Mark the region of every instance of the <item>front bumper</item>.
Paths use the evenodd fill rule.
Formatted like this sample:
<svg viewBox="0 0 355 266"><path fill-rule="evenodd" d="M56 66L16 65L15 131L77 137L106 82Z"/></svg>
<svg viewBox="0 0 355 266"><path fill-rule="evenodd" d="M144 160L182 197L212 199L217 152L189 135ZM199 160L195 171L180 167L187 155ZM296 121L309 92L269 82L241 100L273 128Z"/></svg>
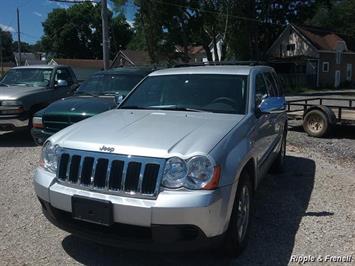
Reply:
<svg viewBox="0 0 355 266"><path fill-rule="evenodd" d="M113 206L113 218L115 225L123 224L145 228L152 228L157 225L162 226L187 226L195 228L199 231L204 238L208 239L220 236L226 231L229 220L231 195L234 186L227 186L211 191L161 191L155 200L147 199L129 198L115 195L111 195L69 187L63 185L56 182L55 175L48 172L41 168L37 168L34 178L34 185L36 193L43 205L48 203L48 208L65 214L70 217L72 212L71 199L72 195L78 195L90 198L97 199L107 200L111 202ZM55 215L50 216L46 215L50 221L67 231L72 232L70 222L59 219L61 225L58 225L58 220ZM82 227L78 226L79 232ZM76 220L74 224L79 224ZM91 223L90 226L95 227ZM86 222L79 222L86 224Z"/></svg>
<svg viewBox="0 0 355 266"><path fill-rule="evenodd" d="M59 228L82 238L106 245L119 247L129 249L139 249L155 251L183 251L214 247L220 245L224 239L224 234L214 237L208 238L198 227L189 225L153 225L150 227L146 227L117 223L108 227L72 219L71 213L54 208L51 204L39 198L42 208L43 213L50 222Z"/></svg>
<svg viewBox="0 0 355 266"><path fill-rule="evenodd" d="M14 129L23 127L27 127L29 123L29 119L27 117L17 116L9 115L11 116L0 116L0 130L14 130Z"/></svg>

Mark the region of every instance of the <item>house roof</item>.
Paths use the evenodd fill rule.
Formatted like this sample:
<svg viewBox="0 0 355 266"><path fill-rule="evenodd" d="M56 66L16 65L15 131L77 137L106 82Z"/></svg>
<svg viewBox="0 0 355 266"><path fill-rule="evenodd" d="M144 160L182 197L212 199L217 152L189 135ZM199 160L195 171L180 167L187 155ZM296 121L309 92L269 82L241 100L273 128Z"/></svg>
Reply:
<svg viewBox="0 0 355 266"><path fill-rule="evenodd" d="M89 59L70 59L54 58L48 63L50 64L67 65L72 67L83 68L89 68L102 69L103 67L103 60Z"/></svg>
<svg viewBox="0 0 355 266"><path fill-rule="evenodd" d="M112 65L116 65L116 61L120 55L123 57L133 65L149 65L151 62L148 52L139 50L133 50L127 49L125 50L120 50L117 54L114 60Z"/></svg>
<svg viewBox="0 0 355 266"><path fill-rule="evenodd" d="M201 53L205 53L204 49L202 45L198 45L200 46L189 46L187 47L188 51L188 54L191 55L195 55ZM184 47L177 45L176 44L176 48L178 52L184 52Z"/></svg>
<svg viewBox="0 0 355 266"><path fill-rule="evenodd" d="M303 35L314 47L319 50L330 50L334 51L337 49L337 45L341 42L346 43L344 39L338 34L333 31L323 29L314 27L304 26L297 26L292 24L292 27L297 31Z"/></svg>

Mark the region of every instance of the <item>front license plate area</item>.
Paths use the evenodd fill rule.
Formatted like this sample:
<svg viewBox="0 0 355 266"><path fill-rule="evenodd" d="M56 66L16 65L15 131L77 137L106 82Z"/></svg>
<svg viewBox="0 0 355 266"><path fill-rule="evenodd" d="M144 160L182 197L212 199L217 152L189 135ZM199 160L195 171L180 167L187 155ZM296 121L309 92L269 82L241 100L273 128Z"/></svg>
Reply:
<svg viewBox="0 0 355 266"><path fill-rule="evenodd" d="M97 199L92 199L76 195L73 195L71 201L72 199L72 217L75 219L89 222L102 225L109 226L113 224L113 217L112 204L110 201Z"/></svg>

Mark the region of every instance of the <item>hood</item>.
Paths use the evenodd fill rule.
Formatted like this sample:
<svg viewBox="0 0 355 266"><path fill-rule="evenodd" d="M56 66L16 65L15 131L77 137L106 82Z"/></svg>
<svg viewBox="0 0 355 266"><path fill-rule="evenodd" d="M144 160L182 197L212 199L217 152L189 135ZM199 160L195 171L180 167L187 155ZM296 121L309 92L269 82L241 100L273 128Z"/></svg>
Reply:
<svg viewBox="0 0 355 266"><path fill-rule="evenodd" d="M178 156L185 158L199 154L208 154L219 141L234 127L235 127L244 116L240 115L209 113L200 113L169 111L125 110L115 109L93 117L73 125L52 136L49 140L66 148L93 151L100 151L100 148L104 146L113 153L122 154L151 157L166 158L173 156Z"/></svg>
<svg viewBox="0 0 355 266"><path fill-rule="evenodd" d="M46 87L37 87L17 86L0 86L0 100L16 100L20 98L29 94L31 94L42 91Z"/></svg>
<svg viewBox="0 0 355 266"><path fill-rule="evenodd" d="M81 114L85 113L90 116L90 115L94 115L111 109L116 106L112 97L77 97L73 96L75 97L70 97L59 100L51 104L41 112L42 115L59 114L65 114L63 115L69 114L73 115L74 114Z"/></svg>

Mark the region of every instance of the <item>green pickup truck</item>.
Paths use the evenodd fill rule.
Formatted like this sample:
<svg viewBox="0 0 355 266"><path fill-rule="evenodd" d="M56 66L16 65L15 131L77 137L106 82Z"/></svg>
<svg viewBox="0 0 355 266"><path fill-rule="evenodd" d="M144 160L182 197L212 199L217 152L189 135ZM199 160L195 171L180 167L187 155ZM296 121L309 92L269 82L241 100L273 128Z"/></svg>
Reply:
<svg viewBox="0 0 355 266"><path fill-rule="evenodd" d="M141 80L153 70L146 68L135 68L117 68L106 71L98 72L80 86L76 91L73 96L61 99L51 104L45 108L39 111L33 116L31 134L36 144L42 145L47 138L64 128L73 124L102 112L115 108L120 100L124 98L135 86Z"/></svg>

